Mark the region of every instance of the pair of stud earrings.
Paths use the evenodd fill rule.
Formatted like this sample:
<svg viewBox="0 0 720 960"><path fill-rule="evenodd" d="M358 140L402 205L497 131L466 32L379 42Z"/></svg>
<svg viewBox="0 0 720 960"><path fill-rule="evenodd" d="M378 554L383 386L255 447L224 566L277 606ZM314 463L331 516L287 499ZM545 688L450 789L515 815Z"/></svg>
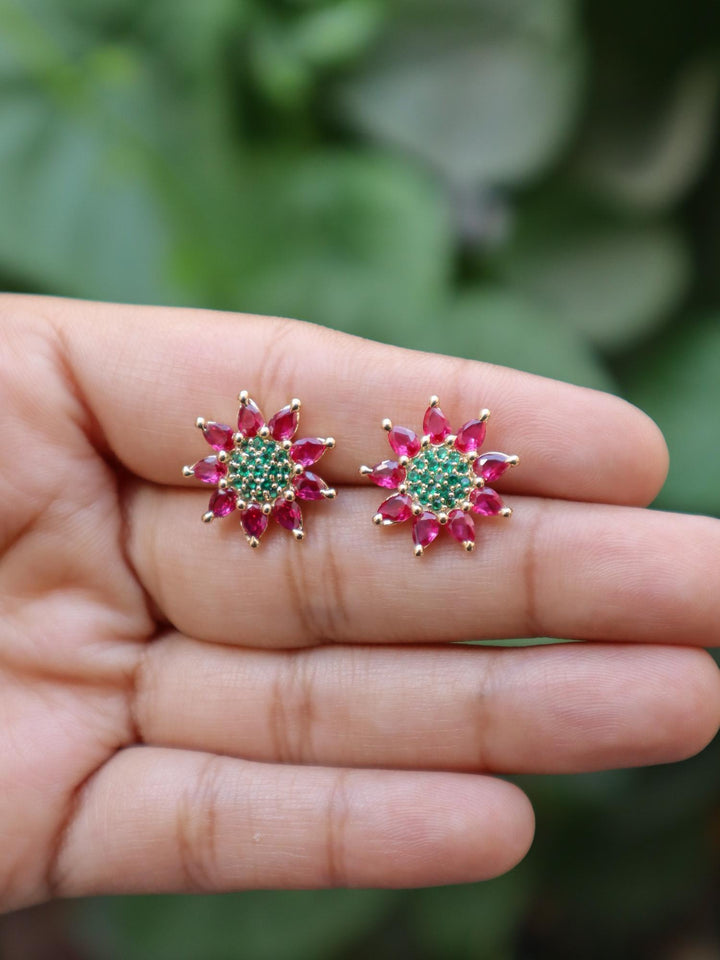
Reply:
<svg viewBox="0 0 720 960"><path fill-rule="evenodd" d="M444 527L469 552L475 545L474 515L509 517L512 512L490 486L520 460L517 456L496 452L480 453L490 412L483 410L453 435L449 421L440 408L438 398L433 396L423 418L423 436L385 419L382 424L395 457L359 470L362 475L390 493L372 518L377 525L388 526L411 521L415 555L420 557ZM240 392L237 428L198 417L196 424L214 453L183 469L183 475L215 486L202 520L208 522L238 512L249 546L257 548L272 518L299 540L304 538L304 521L300 503L335 498L336 491L311 469L336 442L333 438L297 438L301 402L295 398L267 421L247 391Z"/></svg>

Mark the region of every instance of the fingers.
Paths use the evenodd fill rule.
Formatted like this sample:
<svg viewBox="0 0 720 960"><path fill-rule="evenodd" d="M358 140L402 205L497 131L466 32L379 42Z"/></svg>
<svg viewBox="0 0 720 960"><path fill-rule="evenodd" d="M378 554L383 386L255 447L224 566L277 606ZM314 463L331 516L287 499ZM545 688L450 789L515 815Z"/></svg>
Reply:
<svg viewBox="0 0 720 960"><path fill-rule="evenodd" d="M515 498L513 518L477 518L477 550L467 555L451 537L442 535L420 560L413 556L409 523L381 530L369 522L380 498L376 492L354 491L308 517L306 540L298 545L279 528L270 530L259 550L250 551L234 516L206 527L198 522L207 502L205 493L139 486L129 500L129 551L135 570L167 620L181 632L205 640L254 646L292 647L333 641L375 643L424 642L527 636L675 643L711 646L720 643L720 566L710 560L720 555L720 521L621 507Z"/></svg>
<svg viewBox="0 0 720 960"><path fill-rule="evenodd" d="M522 468L509 474L506 488L539 495L638 504L648 503L662 486L667 468L667 450L658 429L644 414L615 397L487 364L400 350L298 322L204 311L109 305L37 298L6 298L6 308L41 310L50 316L61 332L70 369L105 438L122 462L137 475L161 483L181 483L181 466L207 454L209 448L192 428L198 415L232 424L237 415L237 391L248 389L268 416L295 396L303 401L301 431L304 436L335 436L338 447L323 462L323 474L336 483L357 481L359 465L387 458L389 449L380 424L385 416L419 431L429 395L437 394L455 429L485 406L493 411L488 430L487 447L521 455ZM623 478L621 483L608 483L608 476Z"/></svg>
<svg viewBox="0 0 720 960"><path fill-rule="evenodd" d="M522 791L507 782L472 775L348 770L259 764L199 753L139 747L119 752L86 786L53 873L60 895L171 891L222 891L250 888L301 888L338 886L407 887L481 880L507 871L525 855L532 838L534 815Z"/></svg>
<svg viewBox="0 0 720 960"><path fill-rule="evenodd" d="M527 649L326 647L294 652L260 651L205 644L173 634L149 646L138 680L134 716L145 743L207 751L264 762L520 773L569 773L677 761L697 752L713 738L720 722L720 672L707 652L694 649L571 644Z"/></svg>

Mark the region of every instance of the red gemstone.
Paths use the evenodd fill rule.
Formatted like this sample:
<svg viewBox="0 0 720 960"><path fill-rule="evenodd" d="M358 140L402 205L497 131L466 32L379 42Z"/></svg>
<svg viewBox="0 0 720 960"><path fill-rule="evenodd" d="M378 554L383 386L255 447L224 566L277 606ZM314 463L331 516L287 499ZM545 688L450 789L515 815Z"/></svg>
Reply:
<svg viewBox="0 0 720 960"><path fill-rule="evenodd" d="M271 417L268 424L271 436L278 441L284 441L292 438L297 430L299 419L299 413L288 405L283 408Z"/></svg>
<svg viewBox="0 0 720 960"><path fill-rule="evenodd" d="M258 406L252 399L248 399L245 404L241 403L238 413L238 431L246 437L251 438L255 436L264 424L264 420L261 412Z"/></svg>
<svg viewBox="0 0 720 960"><path fill-rule="evenodd" d="M453 509L448 515L448 531L457 541L462 543L475 541L475 527L473 519L467 514L460 509Z"/></svg>
<svg viewBox="0 0 720 960"><path fill-rule="evenodd" d="M325 452L327 448L323 440L316 438L308 438L296 441L290 450L290 457L296 462L305 467L310 466L317 462Z"/></svg>
<svg viewBox="0 0 720 960"><path fill-rule="evenodd" d="M433 542L439 534L441 527L440 523L435 514L429 511L427 511L422 514L414 518L412 534L414 543L424 548Z"/></svg>
<svg viewBox="0 0 720 960"><path fill-rule="evenodd" d="M323 491L327 489L327 484L317 475L306 470L303 474L295 478L293 482L295 491L300 500L315 501L323 499Z"/></svg>
<svg viewBox="0 0 720 960"><path fill-rule="evenodd" d="M398 456L407 456L411 458L415 457L421 449L421 443L415 432L407 428L399 426L395 426L389 431L388 439L391 447Z"/></svg>
<svg viewBox="0 0 720 960"><path fill-rule="evenodd" d="M479 420L471 420L462 426L457 436L455 445L461 452L466 453L475 451L480 447L484 441L486 432L486 422Z"/></svg>
<svg viewBox="0 0 720 960"><path fill-rule="evenodd" d="M484 487L479 489L477 488L471 492L470 497L473 512L483 516L494 516L499 515L504 507L503 502L497 493L492 489L488 487Z"/></svg>
<svg viewBox="0 0 720 960"><path fill-rule="evenodd" d="M303 520L300 506L294 501L283 500L276 501L273 512L274 519L284 528L290 530L301 530L303 525Z"/></svg>
<svg viewBox="0 0 720 960"><path fill-rule="evenodd" d="M492 483L501 477L507 470L513 458L505 454L497 452L488 452L478 457L473 466L474 472L488 483Z"/></svg>
<svg viewBox="0 0 720 960"><path fill-rule="evenodd" d="M262 536L266 529L268 524L268 518L262 511L259 505L255 503L251 503L242 513L242 524L245 531L249 537L254 537L258 539Z"/></svg>
<svg viewBox="0 0 720 960"><path fill-rule="evenodd" d="M207 442L216 450L224 450L228 451L232 449L234 445L233 438L233 432L230 426L212 421L204 423L203 430L203 434Z"/></svg>
<svg viewBox="0 0 720 960"><path fill-rule="evenodd" d="M407 521L412 515L412 503L411 499L408 495L398 494L387 499L379 506L378 513L381 517L384 525L399 523Z"/></svg>
<svg viewBox="0 0 720 960"><path fill-rule="evenodd" d="M227 467L223 464L219 462L214 454L195 463L191 468L195 477L205 483L216 483L227 474Z"/></svg>
<svg viewBox="0 0 720 960"><path fill-rule="evenodd" d="M209 510L213 513L215 517L224 517L230 514L236 508L237 495L235 491L231 489L225 490L217 490L211 497L209 503Z"/></svg>
<svg viewBox="0 0 720 960"><path fill-rule="evenodd" d="M406 470L395 461L389 460L385 460L373 467L371 473L367 474L368 478L374 483L380 487L388 489L395 489L406 480Z"/></svg>
<svg viewBox="0 0 720 960"><path fill-rule="evenodd" d="M441 444L451 432L451 426L449 421L442 411L438 406L429 406L425 413L423 421L423 433L429 436L433 444Z"/></svg>

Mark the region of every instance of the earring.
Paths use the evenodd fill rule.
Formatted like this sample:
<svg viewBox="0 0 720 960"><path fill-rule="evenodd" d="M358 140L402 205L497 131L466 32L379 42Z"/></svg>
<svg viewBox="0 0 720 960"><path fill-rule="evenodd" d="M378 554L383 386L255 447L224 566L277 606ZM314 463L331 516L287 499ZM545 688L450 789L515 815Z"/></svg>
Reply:
<svg viewBox="0 0 720 960"><path fill-rule="evenodd" d="M334 498L337 492L307 468L315 464L335 443L333 438L305 438L293 442L299 423L300 400L294 399L266 422L258 406L245 390L237 397L240 403L236 431L224 424L199 418L195 421L206 441L217 452L181 469L184 476L217 486L201 519L206 523L238 511L249 546L256 548L268 526L269 519L273 518L299 541L304 537L303 517L299 501L314 501Z"/></svg>
<svg viewBox="0 0 720 960"><path fill-rule="evenodd" d="M480 453L490 412L484 408L477 419L470 420L462 426L456 435L452 433L450 423L440 408L438 398L434 395L424 416L422 438L409 428L394 426L388 418L382 424L397 459L383 461L373 467L362 466L360 472L379 487L397 492L381 503L373 518L374 524L388 526L411 520L415 555L420 557L444 527L468 551L473 551L475 543L475 526L473 515L510 517L512 511L488 484L496 481L510 468L519 464L519 457L497 452Z"/></svg>

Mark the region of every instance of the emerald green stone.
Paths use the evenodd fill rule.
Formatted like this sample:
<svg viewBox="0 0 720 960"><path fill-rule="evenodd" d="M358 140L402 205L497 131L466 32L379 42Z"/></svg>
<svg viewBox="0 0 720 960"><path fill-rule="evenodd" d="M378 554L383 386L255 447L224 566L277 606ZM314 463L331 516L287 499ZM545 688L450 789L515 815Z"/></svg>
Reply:
<svg viewBox="0 0 720 960"><path fill-rule="evenodd" d="M293 475L293 464L287 452L274 439L257 437L243 439L240 444L231 454L228 464L229 483L237 492L239 498L247 502L272 502L290 482Z"/></svg>
<svg viewBox="0 0 720 960"><path fill-rule="evenodd" d="M465 501L474 481L474 476L471 462L460 452L443 444L422 450L407 466L407 491L409 495L416 498L423 507L439 512L447 512L459 506Z"/></svg>

